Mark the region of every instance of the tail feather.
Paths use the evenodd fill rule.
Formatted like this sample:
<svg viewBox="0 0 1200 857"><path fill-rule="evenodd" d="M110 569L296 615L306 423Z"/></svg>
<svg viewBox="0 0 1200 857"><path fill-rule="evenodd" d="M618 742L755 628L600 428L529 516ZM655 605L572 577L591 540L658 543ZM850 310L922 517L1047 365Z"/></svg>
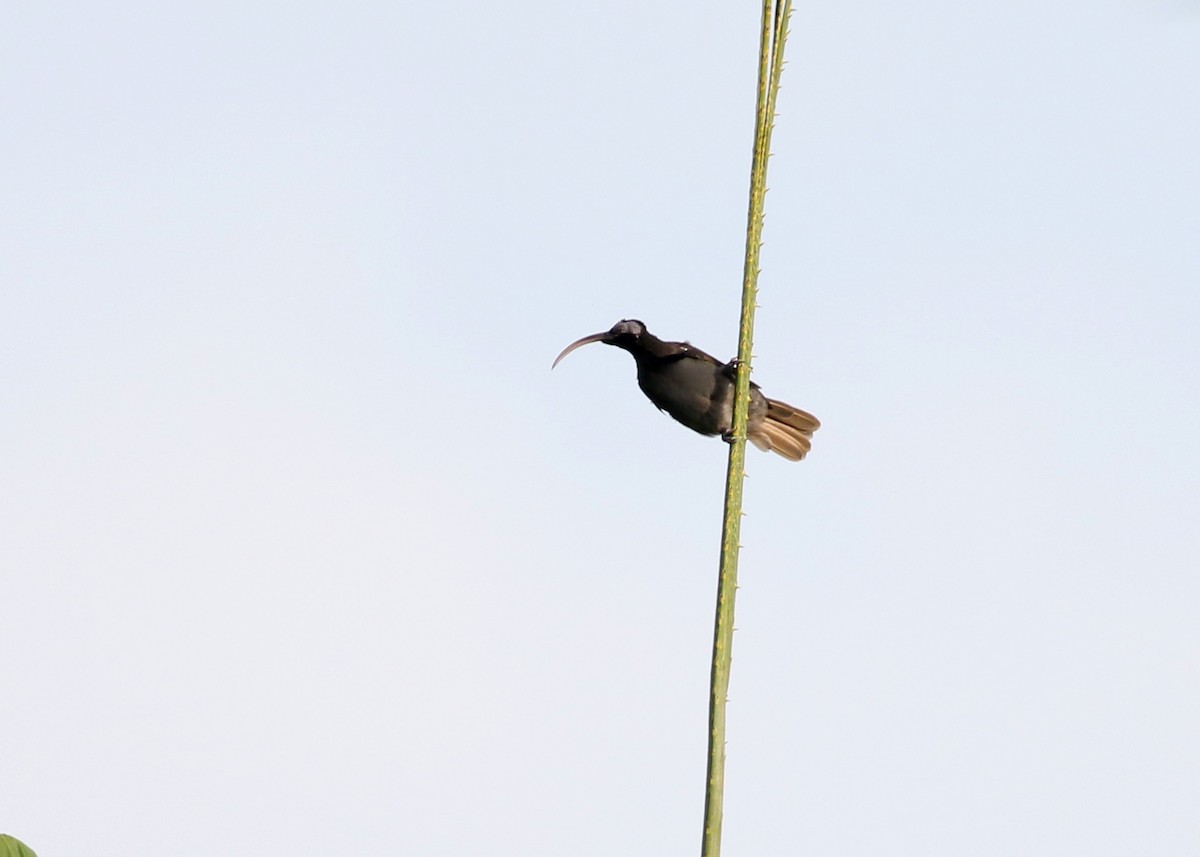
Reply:
<svg viewBox="0 0 1200 857"><path fill-rule="evenodd" d="M748 439L760 449L775 452L788 460L797 461L802 460L811 448L811 438L814 431L820 427L819 421L812 415L775 400L768 399L768 411L764 418L752 429L748 432Z"/></svg>
<svg viewBox="0 0 1200 857"><path fill-rule="evenodd" d="M781 422L805 432L810 435L821 426L817 418L810 414L778 400L768 399L768 418Z"/></svg>

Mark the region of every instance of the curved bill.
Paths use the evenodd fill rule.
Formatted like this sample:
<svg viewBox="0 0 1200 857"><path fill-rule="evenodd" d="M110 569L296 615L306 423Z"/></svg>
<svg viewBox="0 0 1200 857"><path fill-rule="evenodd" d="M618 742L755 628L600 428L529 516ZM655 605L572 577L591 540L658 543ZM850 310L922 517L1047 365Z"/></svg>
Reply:
<svg viewBox="0 0 1200 857"><path fill-rule="evenodd" d="M567 346L557 357L552 364L552 369L556 367L568 354L581 347L587 344L604 341L610 335L610 331L606 331L584 337Z"/></svg>

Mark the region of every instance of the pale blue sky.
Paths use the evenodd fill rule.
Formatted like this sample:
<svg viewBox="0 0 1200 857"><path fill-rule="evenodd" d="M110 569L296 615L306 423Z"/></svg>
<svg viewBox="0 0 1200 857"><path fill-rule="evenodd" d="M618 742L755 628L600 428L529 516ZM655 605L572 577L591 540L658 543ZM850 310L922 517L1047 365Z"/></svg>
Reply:
<svg viewBox="0 0 1200 857"><path fill-rule="evenodd" d="M658 415L637 390L629 357L597 345L548 370L563 345L627 316L724 357L734 354L753 104L758 9L724 3L482 4L65 3L13 7L0 34L0 407L0 828L48 855L352 854L489 855L695 854L699 848L709 647L726 448ZM1200 850L1200 334L1200 7L1193 1L948 3L799 4L795 13L771 170L754 375L767 391L822 418L811 456L799 466L751 449L728 736L727 855L1184 855Z"/></svg>

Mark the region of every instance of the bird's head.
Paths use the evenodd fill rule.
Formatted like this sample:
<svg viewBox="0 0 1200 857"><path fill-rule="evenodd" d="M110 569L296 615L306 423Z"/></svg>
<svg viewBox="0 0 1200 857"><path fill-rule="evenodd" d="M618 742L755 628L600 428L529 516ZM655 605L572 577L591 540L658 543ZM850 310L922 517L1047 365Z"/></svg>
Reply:
<svg viewBox="0 0 1200 857"><path fill-rule="evenodd" d="M558 356L552 365L552 369L571 352L587 344L598 342L623 348L629 350L636 348L643 336L648 335L645 326L641 321L634 319L625 319L614 325L610 330L586 336L568 345Z"/></svg>

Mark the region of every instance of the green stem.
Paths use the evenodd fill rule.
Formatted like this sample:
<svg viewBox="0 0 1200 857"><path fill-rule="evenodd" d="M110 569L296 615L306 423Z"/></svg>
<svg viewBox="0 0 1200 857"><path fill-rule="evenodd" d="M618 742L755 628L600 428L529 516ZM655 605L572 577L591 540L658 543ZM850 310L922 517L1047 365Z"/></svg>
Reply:
<svg viewBox="0 0 1200 857"><path fill-rule="evenodd" d="M709 740L702 857L720 857L725 762L726 706L730 674L743 486L750 369L768 159L791 0L763 0L755 133L751 174L744 273L732 431L727 472L709 702Z"/></svg>

